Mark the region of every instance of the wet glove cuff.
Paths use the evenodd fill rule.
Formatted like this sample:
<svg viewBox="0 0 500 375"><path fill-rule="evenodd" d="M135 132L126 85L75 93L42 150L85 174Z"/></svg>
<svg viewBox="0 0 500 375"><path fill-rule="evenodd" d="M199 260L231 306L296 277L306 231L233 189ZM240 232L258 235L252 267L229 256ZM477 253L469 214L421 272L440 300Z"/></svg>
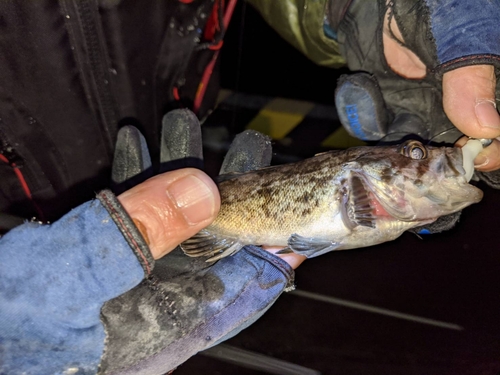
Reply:
<svg viewBox="0 0 500 375"><path fill-rule="evenodd" d="M390 16L395 18L407 47L418 55L427 67L440 74L463 66L483 64L489 64L500 68L500 29L497 24L500 17L500 5L499 1L479 0L472 1L450 0L427 0L416 3L408 0L392 0L389 5Z"/></svg>
<svg viewBox="0 0 500 375"><path fill-rule="evenodd" d="M101 203L106 209L132 250L136 256L144 271L146 277L152 272L154 265L154 259L147 244L139 231L126 211L113 193L108 190L104 190L97 195L97 197Z"/></svg>

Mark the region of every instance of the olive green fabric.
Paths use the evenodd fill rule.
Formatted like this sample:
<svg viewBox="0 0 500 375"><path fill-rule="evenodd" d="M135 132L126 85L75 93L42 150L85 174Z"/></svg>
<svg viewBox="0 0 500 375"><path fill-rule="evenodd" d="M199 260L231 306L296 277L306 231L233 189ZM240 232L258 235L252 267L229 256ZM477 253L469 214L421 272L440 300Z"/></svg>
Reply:
<svg viewBox="0 0 500 375"><path fill-rule="evenodd" d="M323 29L326 5L328 0L247 0L247 2L253 5L261 14L266 21L286 40L317 64L337 68L345 65L345 61L340 55L338 43L325 35Z"/></svg>

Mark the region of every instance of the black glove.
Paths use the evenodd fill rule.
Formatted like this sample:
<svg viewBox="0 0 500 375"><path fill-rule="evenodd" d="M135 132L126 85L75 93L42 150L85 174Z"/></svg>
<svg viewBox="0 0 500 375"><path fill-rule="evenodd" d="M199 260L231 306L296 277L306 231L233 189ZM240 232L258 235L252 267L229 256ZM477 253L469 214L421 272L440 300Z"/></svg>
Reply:
<svg viewBox="0 0 500 375"><path fill-rule="evenodd" d="M135 288L121 296L106 303L102 310L102 320L106 328L107 338L105 351L100 367L102 374L163 374L174 368L196 353L231 337L260 317L285 289L293 286L293 271L287 263L258 247L248 246L235 255L221 260L214 264L207 264L204 259L187 257L179 248L156 262L152 275ZM189 110L178 110L168 113L163 120L161 162L162 172L172 168L200 166L202 162L200 126L196 117ZM126 127L119 132L113 178L120 189L132 179L135 183L153 173L144 139L138 130L132 127ZM271 145L268 138L254 131L247 131L236 137L223 163L221 173L243 172L269 165L271 158Z"/></svg>

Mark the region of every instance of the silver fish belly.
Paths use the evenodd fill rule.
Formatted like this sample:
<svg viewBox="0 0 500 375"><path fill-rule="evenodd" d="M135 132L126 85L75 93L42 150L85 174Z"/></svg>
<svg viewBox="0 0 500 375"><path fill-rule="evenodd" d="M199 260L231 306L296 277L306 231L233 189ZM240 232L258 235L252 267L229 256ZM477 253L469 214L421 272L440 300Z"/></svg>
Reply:
<svg viewBox="0 0 500 375"><path fill-rule="evenodd" d="M214 223L180 245L188 256L205 256L214 261L234 253L248 244L282 246L311 258L333 250L342 250L369 246L392 240L400 236L406 230L435 221L438 217L458 211L481 200L483 192L468 183L464 175L461 150L457 148L440 148L425 146L414 140L395 146L359 147L341 151L332 151L295 163L266 168L239 175L220 183L221 209Z"/></svg>

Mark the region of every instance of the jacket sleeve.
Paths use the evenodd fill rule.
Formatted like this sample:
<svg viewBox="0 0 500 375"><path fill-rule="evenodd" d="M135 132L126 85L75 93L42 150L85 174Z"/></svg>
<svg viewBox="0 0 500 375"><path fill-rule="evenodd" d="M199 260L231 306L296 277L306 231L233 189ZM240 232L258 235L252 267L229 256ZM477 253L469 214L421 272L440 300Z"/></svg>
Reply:
<svg viewBox="0 0 500 375"><path fill-rule="evenodd" d="M152 270L153 260L147 246L116 198L110 192L103 192L94 200L81 205L50 225L26 223L12 230L0 239L0 373L50 374L57 373L96 373L104 347L105 333L100 318L100 309L105 302L133 288Z"/></svg>
<svg viewBox="0 0 500 375"><path fill-rule="evenodd" d="M190 258L177 251L161 259L153 270L153 260L146 244L115 197L110 192L102 192L96 200L81 205L51 225L28 223L14 229L0 239L0 374L94 374L98 372L109 374L162 374L183 362L196 353L233 336L259 318L276 300L283 291L293 287L293 270L282 260L259 248L249 247L210 266L202 259Z"/></svg>
<svg viewBox="0 0 500 375"><path fill-rule="evenodd" d="M329 35L330 29L325 22L325 17L327 10L327 0L282 0L278 1L272 0L247 0L262 16L265 20L279 35L305 55L311 60L317 64L334 68L338 68L345 65L345 61L340 54L339 47L337 41Z"/></svg>

